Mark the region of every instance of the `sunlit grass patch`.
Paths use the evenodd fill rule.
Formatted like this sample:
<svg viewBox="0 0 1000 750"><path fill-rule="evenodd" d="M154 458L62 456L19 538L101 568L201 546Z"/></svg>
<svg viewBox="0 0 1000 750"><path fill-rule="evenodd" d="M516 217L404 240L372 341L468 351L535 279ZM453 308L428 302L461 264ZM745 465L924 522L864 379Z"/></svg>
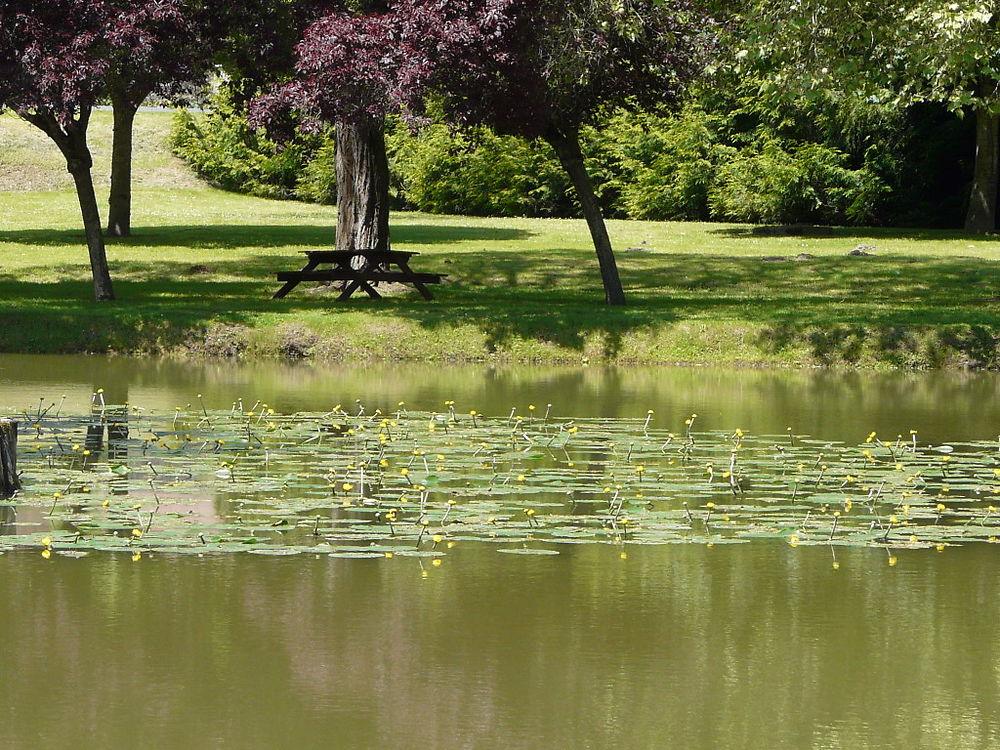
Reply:
<svg viewBox="0 0 1000 750"><path fill-rule="evenodd" d="M272 301L276 272L302 267L300 251L333 246L336 212L332 207L257 199L214 190L190 178L171 178L164 144L169 113L141 113L142 133L132 238L109 243L109 256L119 302L98 306L90 301L89 267L76 203L53 147L8 116L0 119L0 169L11 175L27 162L55 190L29 190L35 184L14 179L0 195L0 327L0 351L232 354L234 348L245 356L282 356L287 328L305 329L315 341L304 356L338 359L419 359L731 363L761 365L842 365L868 367L1000 367L1000 277L993 270L1000 253L998 239L931 230L845 228L810 236L765 236L739 225L663 222L609 222L630 306L623 309L606 308L593 249L583 220L506 219L394 213L391 224L394 248L417 252L414 269L449 275L430 305L409 291L378 302L361 299L338 305L330 294L303 285L283 300ZM99 174L106 173L108 113L98 113L94 138ZM219 352L210 346L219 328L228 328L240 342ZM875 246L874 257L852 257L847 254L858 243Z"/></svg>

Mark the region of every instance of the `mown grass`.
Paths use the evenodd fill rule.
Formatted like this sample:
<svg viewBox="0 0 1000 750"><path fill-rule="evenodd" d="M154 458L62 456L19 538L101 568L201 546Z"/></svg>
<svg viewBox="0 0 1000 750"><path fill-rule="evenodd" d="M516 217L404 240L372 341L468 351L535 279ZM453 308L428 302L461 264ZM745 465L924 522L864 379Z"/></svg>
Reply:
<svg viewBox="0 0 1000 750"><path fill-rule="evenodd" d="M414 267L450 275L432 304L407 291L378 302L357 297L344 305L303 285L284 300L272 301L275 272L300 266L299 251L331 246L336 215L333 208L256 199L224 193L200 184L165 150L168 113L141 113L133 238L109 243L109 255L119 301L99 305L90 301L89 268L75 199L53 147L8 115L0 122L0 272L0 351L246 354L355 358L582 360L792 365L833 364L916 367L997 367L1000 335L1000 241L955 232L840 228L821 236L760 236L743 226L689 223L610 222L630 305L622 309L605 308L592 247L583 221L452 217L402 213L393 215L392 236L395 248L421 252ZM110 116L101 112L94 123L95 175L106 174ZM858 243L876 246L872 257L847 256ZM11 190L19 185L60 189Z"/></svg>

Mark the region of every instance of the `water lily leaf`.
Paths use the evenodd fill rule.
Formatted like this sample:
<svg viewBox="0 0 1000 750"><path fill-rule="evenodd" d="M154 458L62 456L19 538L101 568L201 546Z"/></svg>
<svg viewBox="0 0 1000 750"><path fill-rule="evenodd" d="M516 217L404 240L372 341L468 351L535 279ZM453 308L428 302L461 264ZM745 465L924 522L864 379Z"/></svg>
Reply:
<svg viewBox="0 0 1000 750"><path fill-rule="evenodd" d="M523 420L513 432L510 418L438 420L439 430L428 432L428 413L400 413L394 420L391 440L375 441L381 420L371 415L336 415L344 430L336 436L322 428L331 422L329 414L268 415L269 428L240 411L203 413L200 408L172 413L138 412L132 419L124 459L83 461L83 456L65 449L85 436L91 415L65 415L48 422L23 457L25 489L18 495L19 529L37 531L21 543L0 536L0 548L38 548L46 530L78 548L135 551L140 532L143 548L182 554L215 554L289 548L317 552L384 553L426 543L427 535L447 531L450 539L511 543L716 543L799 536L799 543L882 546L993 543L1000 527L1000 514L990 509L1000 493L995 441L954 442L934 447L869 443L852 445L811 436L745 434L735 455L733 433L698 431L689 445L636 419ZM727 479L735 457L735 486ZM377 545L343 549L338 545Z"/></svg>
<svg viewBox="0 0 1000 750"><path fill-rule="evenodd" d="M403 550L394 553L397 556L404 557L427 558L445 557L444 552L430 551Z"/></svg>
<svg viewBox="0 0 1000 750"><path fill-rule="evenodd" d="M291 556L301 554L306 550L294 548L267 547L248 550L250 554L269 556Z"/></svg>
<svg viewBox="0 0 1000 750"><path fill-rule="evenodd" d="M355 559L384 559L386 554L385 552L376 552L372 551L360 552L330 552L327 556L332 558Z"/></svg>
<svg viewBox="0 0 1000 750"><path fill-rule="evenodd" d="M497 552L509 554L548 556L560 554L558 550L545 549L539 548L503 548L497 550Z"/></svg>

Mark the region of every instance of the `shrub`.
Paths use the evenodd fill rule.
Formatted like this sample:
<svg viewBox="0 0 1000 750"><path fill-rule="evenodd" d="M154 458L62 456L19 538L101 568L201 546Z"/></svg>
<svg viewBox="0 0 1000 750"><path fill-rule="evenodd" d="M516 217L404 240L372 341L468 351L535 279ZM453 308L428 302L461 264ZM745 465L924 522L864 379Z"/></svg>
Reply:
<svg viewBox="0 0 1000 750"><path fill-rule="evenodd" d="M710 218L709 194L715 181L719 163L732 156L734 150L719 143L713 131L709 117L701 112L687 111L674 118L643 114L615 117L601 135L603 146L614 155L618 165L614 179L622 211L631 218L662 220L706 220Z"/></svg>
<svg viewBox="0 0 1000 750"><path fill-rule="evenodd" d="M853 170L846 166L847 156L833 148L817 144L806 144L790 149L775 140L766 139L758 150L747 150L735 154L733 159L719 166L716 182L708 198L713 215L718 218L745 222L778 223L808 222L826 224L849 222L859 223L870 217L875 203L884 187L878 177L865 169Z"/></svg>
<svg viewBox="0 0 1000 750"><path fill-rule="evenodd" d="M310 200L317 202L333 202L335 187L331 189L330 180L335 184L335 169L327 173L312 164L318 157L325 160L333 153L332 135L328 133L318 136L300 137L287 144L275 143L249 125L244 114L236 109L224 93L213 98L211 113L196 116L185 110L176 113L171 134L171 150L190 164L197 174L218 188L269 198Z"/></svg>
<svg viewBox="0 0 1000 750"><path fill-rule="evenodd" d="M971 136L938 111L916 108L906 117L876 106L825 99L793 107L775 108L752 94L726 95L702 92L678 114L620 114L582 131L582 144L599 199L607 216L656 220L721 220L770 223L875 224L919 223L945 225L960 223L966 167L955 160L950 147ZM397 120L388 121L386 136L395 206L436 213L494 216L578 217L580 213L571 184L548 144L497 134L485 128L457 131L437 122L415 132ZM208 181L222 188L266 197L334 204L336 197L335 145L332 130L278 145L253 129L224 93L216 97L208 115L177 114L172 148Z"/></svg>
<svg viewBox="0 0 1000 750"><path fill-rule="evenodd" d="M301 200L322 204L335 204L337 199L336 156L335 140L332 136L325 139L306 162L296 182L295 191L297 197Z"/></svg>
<svg viewBox="0 0 1000 750"><path fill-rule="evenodd" d="M424 212L492 216L571 216L576 214L569 181L548 145L509 136L500 136L485 128L478 128L464 133L451 131L446 125L432 124L416 134L399 125L390 135L391 168L407 205Z"/></svg>

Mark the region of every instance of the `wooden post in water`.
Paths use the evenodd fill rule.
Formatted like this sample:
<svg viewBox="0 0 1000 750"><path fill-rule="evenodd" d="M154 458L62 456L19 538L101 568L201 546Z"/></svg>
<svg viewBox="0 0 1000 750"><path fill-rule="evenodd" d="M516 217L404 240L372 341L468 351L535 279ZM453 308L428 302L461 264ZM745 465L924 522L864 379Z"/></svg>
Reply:
<svg viewBox="0 0 1000 750"><path fill-rule="evenodd" d="M5 499L11 497L21 486L16 467L18 423L10 419L0 418L0 498Z"/></svg>

